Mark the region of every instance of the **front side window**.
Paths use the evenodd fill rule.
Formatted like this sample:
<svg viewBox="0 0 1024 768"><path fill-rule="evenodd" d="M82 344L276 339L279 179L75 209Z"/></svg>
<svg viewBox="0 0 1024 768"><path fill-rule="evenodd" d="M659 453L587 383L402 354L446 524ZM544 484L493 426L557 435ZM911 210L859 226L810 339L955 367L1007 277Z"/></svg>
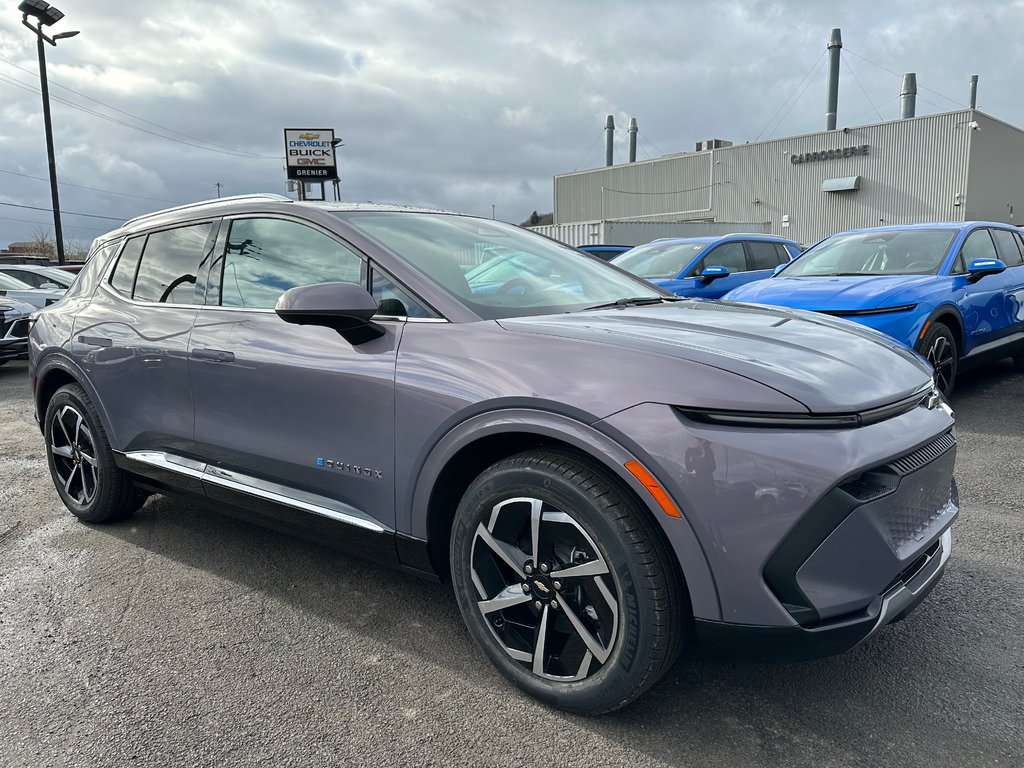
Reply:
<svg viewBox="0 0 1024 768"><path fill-rule="evenodd" d="M212 226L210 222L155 232L148 236L139 264L132 296L136 301L172 304L195 304L196 275L207 249L207 242Z"/></svg>
<svg viewBox="0 0 1024 768"><path fill-rule="evenodd" d="M698 277L706 267L726 267L730 273L743 272L747 271L746 259L742 242L729 242L716 247L703 258L692 274Z"/></svg>
<svg viewBox="0 0 1024 768"><path fill-rule="evenodd" d="M955 229L915 229L911 230L889 230L835 235L814 246L788 265L779 275L786 277L809 276L839 276L937 274L950 245L957 233Z"/></svg>
<svg viewBox="0 0 1024 768"><path fill-rule="evenodd" d="M614 265L644 279L670 279L678 277L707 245L707 240L698 242L668 243L655 242L636 247L611 260Z"/></svg>
<svg viewBox="0 0 1024 768"><path fill-rule="evenodd" d="M583 309L628 298L659 300L664 294L646 282L625 274L576 250L529 231L494 220L447 214L387 211L339 211L333 213L352 227L381 244L455 297L478 316L486 319L545 314Z"/></svg>
<svg viewBox="0 0 1024 768"><path fill-rule="evenodd" d="M965 263L969 266L971 262L977 259L994 259L998 258L993 242L988 230L984 229L978 229L971 233L964 243L961 250Z"/></svg>
<svg viewBox="0 0 1024 768"><path fill-rule="evenodd" d="M364 282L364 262L360 255L345 245L324 233L307 225L289 220L268 218L232 220L223 261L220 295L221 306L272 309L284 292L294 287L329 282Z"/></svg>

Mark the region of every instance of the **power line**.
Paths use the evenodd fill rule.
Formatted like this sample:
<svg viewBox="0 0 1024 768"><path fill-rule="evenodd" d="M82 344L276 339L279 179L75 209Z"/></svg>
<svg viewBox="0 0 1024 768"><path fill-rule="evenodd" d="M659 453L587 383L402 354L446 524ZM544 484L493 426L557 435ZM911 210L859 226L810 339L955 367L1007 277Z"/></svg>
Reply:
<svg viewBox="0 0 1024 768"><path fill-rule="evenodd" d="M782 124L799 101L813 80L815 75L825 63L826 59L823 57L820 62L816 67L812 75L807 79L802 88L776 123L768 137L780 128Z"/></svg>
<svg viewBox="0 0 1024 768"><path fill-rule="evenodd" d="M595 138L586 151L584 155L577 164L574 169L574 171L579 170L579 169L587 159L593 150L594 146L598 143L600 136L595 134Z"/></svg>
<svg viewBox="0 0 1024 768"><path fill-rule="evenodd" d="M848 121L844 121L851 125L855 125L861 118L869 115L873 112L879 112L872 104L873 109L865 112ZM879 106L887 106L901 97L897 95L880 104Z"/></svg>
<svg viewBox="0 0 1024 768"><path fill-rule="evenodd" d="M763 134L764 135L777 116L797 91L804 83L804 81L811 77L818 66L821 60L827 52L823 50L815 60L811 67L793 90L788 98L783 101L773 114L765 126L754 139L755 144Z"/></svg>
<svg viewBox="0 0 1024 768"><path fill-rule="evenodd" d="M849 71L860 89L878 116L880 121L885 121L881 114L875 106L867 92L861 83L847 57L841 57L841 61Z"/></svg>
<svg viewBox="0 0 1024 768"><path fill-rule="evenodd" d="M164 202L176 204L182 204L182 201L171 200L137 195L70 183L66 182L60 182L60 186L64 186L78 188L107 194L158 202ZM48 178L35 176L23 173L0 169L1 173L48 182Z"/></svg>
<svg viewBox="0 0 1024 768"><path fill-rule="evenodd" d="M138 116L78 91L53 80L52 78L48 78L48 83L75 94L90 101L147 124L181 136L229 151L235 152L235 149L178 131ZM0 57L1 61L24 72L38 77L38 73L23 67L7 59ZM253 156L280 159L275 156L252 153Z"/></svg>
<svg viewBox="0 0 1024 768"><path fill-rule="evenodd" d="M141 127L75 103L50 93L50 100L63 104L72 108L122 126L153 136L184 145L230 156L254 159L270 159L281 160L283 156L276 156L226 150L176 138ZM40 90L7 76L0 75L0 80L28 91L39 94Z"/></svg>
<svg viewBox="0 0 1024 768"><path fill-rule="evenodd" d="M78 213L62 210L61 215L70 215L124 222L124 218L113 217L94 214L82 213ZM0 201L0 205L18 208L42 211L53 213L52 209L5 202Z"/></svg>
<svg viewBox="0 0 1024 768"><path fill-rule="evenodd" d="M876 67L897 77L902 77L902 75L859 54L844 47L844 52L849 53ZM949 101L958 107L962 108L963 106L961 102L942 93L922 85L919 80L918 85L919 90L926 90ZM941 111L942 107L935 107Z"/></svg>
<svg viewBox="0 0 1024 768"><path fill-rule="evenodd" d="M606 187L600 188L604 191L634 195L662 195L681 194L704 190L718 185L721 182L716 182L711 184L705 185L684 190L649 192L640 192L620 190Z"/></svg>
<svg viewBox="0 0 1024 768"><path fill-rule="evenodd" d="M9 217L4 217L0 216L0 220L28 224L37 225L47 227L52 227L53 222L43 222L31 220L18 219ZM63 225L63 229L70 229L100 232L105 232L109 230L104 228L88 227Z"/></svg>

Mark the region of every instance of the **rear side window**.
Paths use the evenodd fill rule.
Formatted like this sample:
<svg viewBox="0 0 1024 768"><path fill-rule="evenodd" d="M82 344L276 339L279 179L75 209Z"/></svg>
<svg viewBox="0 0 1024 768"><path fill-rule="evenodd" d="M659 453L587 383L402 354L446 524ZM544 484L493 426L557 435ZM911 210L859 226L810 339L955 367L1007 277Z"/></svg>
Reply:
<svg viewBox="0 0 1024 768"><path fill-rule="evenodd" d="M199 224L151 233L148 237L144 248L136 277L133 298L137 301L176 304L195 304L196 273L207 249L207 241L213 224L207 222Z"/></svg>
<svg viewBox="0 0 1024 768"><path fill-rule="evenodd" d="M293 287L328 282L352 282L364 285L364 261L358 253L326 234L305 224L281 219L255 218L233 220L224 255L221 288L221 306L272 309L283 293Z"/></svg>
<svg viewBox="0 0 1024 768"><path fill-rule="evenodd" d="M750 259L750 270L755 271L773 269L780 264L788 261L789 259L782 246L771 242L747 241Z"/></svg>
<svg viewBox="0 0 1024 768"><path fill-rule="evenodd" d="M996 229L992 229L991 233L995 242L1000 259L1009 267L1021 265L1022 261L1021 253L1017 243L1017 240L1012 232L1006 230Z"/></svg>
<svg viewBox="0 0 1024 768"><path fill-rule="evenodd" d="M135 278L140 258L145 240L145 236L140 236L128 240L124 245L110 281L111 286L117 291L126 297L131 298L134 286Z"/></svg>
<svg viewBox="0 0 1024 768"><path fill-rule="evenodd" d="M968 266L974 259L994 259L998 258L994 245L987 229L978 229L971 233L966 240L962 248L961 252L965 262Z"/></svg>

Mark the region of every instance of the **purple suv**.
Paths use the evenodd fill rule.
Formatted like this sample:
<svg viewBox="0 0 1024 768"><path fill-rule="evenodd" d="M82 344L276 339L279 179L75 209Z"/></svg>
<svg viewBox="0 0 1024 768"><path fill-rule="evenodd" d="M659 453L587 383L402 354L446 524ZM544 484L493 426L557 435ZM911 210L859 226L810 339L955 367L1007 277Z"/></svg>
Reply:
<svg viewBox="0 0 1024 768"><path fill-rule="evenodd" d="M656 682L691 639L802 658L847 650L911 610L937 582L947 561L958 502L953 475L956 441L951 412L935 390L928 364L877 332L822 315L679 298L615 268L529 231L491 220L409 208L297 202L266 194L194 204L138 218L96 241L88 264L60 303L39 312L30 335L30 374L53 481L64 504L85 523L110 522L136 511L151 492L171 493L452 584L469 633L514 685L560 708L598 713L624 706Z"/></svg>

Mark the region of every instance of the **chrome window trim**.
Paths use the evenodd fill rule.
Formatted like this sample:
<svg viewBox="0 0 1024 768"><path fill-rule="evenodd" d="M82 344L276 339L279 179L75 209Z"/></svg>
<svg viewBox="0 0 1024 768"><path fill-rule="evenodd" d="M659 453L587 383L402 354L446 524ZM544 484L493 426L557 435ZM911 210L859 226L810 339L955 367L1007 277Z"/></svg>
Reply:
<svg viewBox="0 0 1024 768"><path fill-rule="evenodd" d="M388 529L379 524L367 519L261 488L243 480L256 480L237 473L233 473L214 467L202 462L157 451L132 451L123 454L127 459L177 473L251 496L260 498L353 526L379 533L386 533Z"/></svg>

